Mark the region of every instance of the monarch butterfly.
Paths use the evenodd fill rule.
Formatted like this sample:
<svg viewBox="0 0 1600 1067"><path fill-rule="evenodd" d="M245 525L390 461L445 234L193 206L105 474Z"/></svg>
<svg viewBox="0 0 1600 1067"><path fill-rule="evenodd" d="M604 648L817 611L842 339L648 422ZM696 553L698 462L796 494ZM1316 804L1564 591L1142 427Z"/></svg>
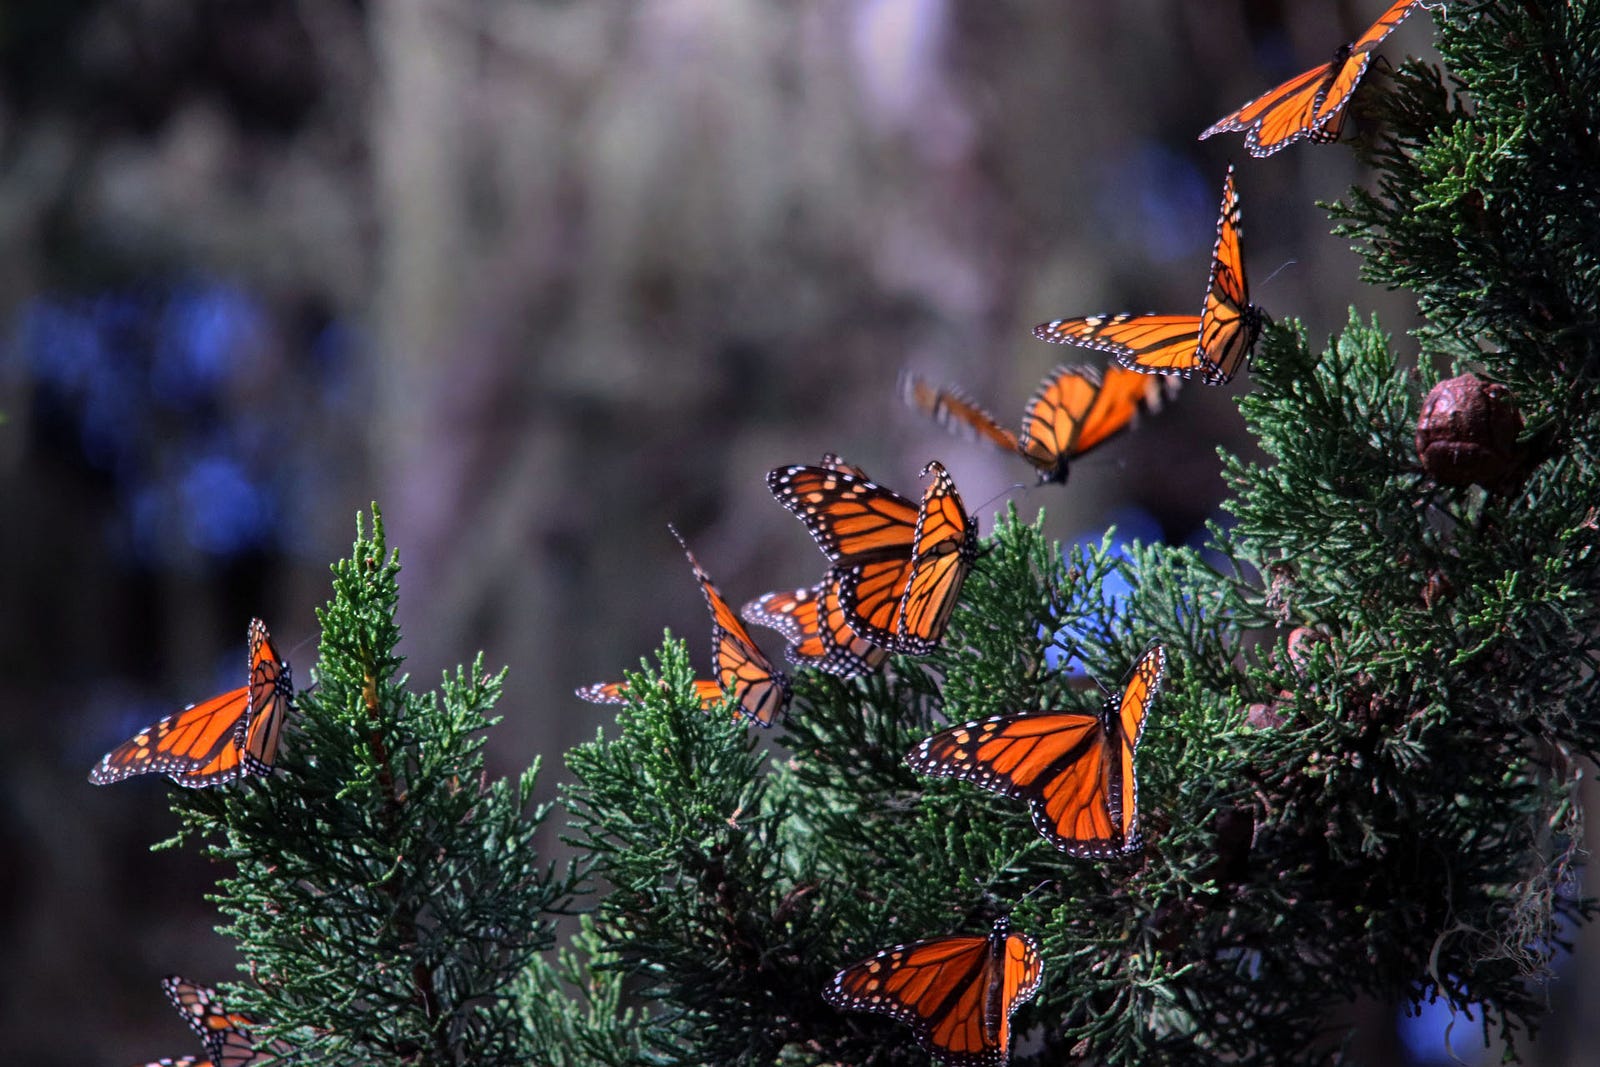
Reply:
<svg viewBox="0 0 1600 1067"><path fill-rule="evenodd" d="M1246 147L1252 156L1264 157L1304 138L1323 144L1339 139L1347 106L1378 45L1417 8L1440 6L1417 0L1396 0L1360 37L1336 50L1333 60L1289 79L1216 122L1198 136L1202 140L1223 132L1246 131Z"/></svg>
<svg viewBox="0 0 1600 1067"><path fill-rule="evenodd" d="M1226 175L1206 296L1201 316L1128 313L1056 320L1033 327L1035 336L1044 341L1076 345L1110 353L1123 365L1146 373L1175 374L1185 378L1199 376L1206 384L1219 385L1229 382L1254 346L1264 318L1260 309L1249 303L1241 249L1241 213L1230 164Z"/></svg>
<svg viewBox="0 0 1600 1067"><path fill-rule="evenodd" d="M947 1067L1003 1067L1009 1060L1010 1018L1017 1008L1036 994L1043 974L1038 945L1029 935L1011 932L1008 917L1000 917L988 935L944 936L893 947L841 970L823 993L825 1001L839 1009L880 1013L911 1026L919 1044Z"/></svg>
<svg viewBox="0 0 1600 1067"><path fill-rule="evenodd" d="M977 551L977 522L967 514L952 480L936 460L924 467L922 476L934 475L919 506L860 475L859 468L801 465L769 471L768 487L783 505L800 517L823 552L834 562L842 618L853 631L870 642L903 653L925 655L938 645Z"/></svg>
<svg viewBox="0 0 1600 1067"><path fill-rule="evenodd" d="M787 706L792 693L786 674L776 668L755 643L744 624L728 605L675 528L668 526L685 553L700 585L712 618L713 668L721 691L746 718L763 726L769 726Z"/></svg>
<svg viewBox="0 0 1600 1067"><path fill-rule="evenodd" d="M999 716L960 725L932 735L906 755L906 762L920 774L969 780L988 790L1028 800L1035 828L1059 849L1081 858L1106 858L1133 852L1141 846L1134 758L1150 707L1165 677L1165 651L1154 644L1140 657L1125 680L1121 692L1110 695L1097 715L1066 711Z"/></svg>
<svg viewBox="0 0 1600 1067"><path fill-rule="evenodd" d="M843 677L852 677L877 671L887 659L890 651L869 641L855 631L846 618L840 599L841 576L831 569L823 582L814 587L768 593L744 606L740 611L746 621L776 630L789 642L789 658L798 665L812 667Z"/></svg>
<svg viewBox="0 0 1600 1067"><path fill-rule="evenodd" d="M577 696L592 703L607 704L625 704L627 700L627 682L606 682L593 684L574 690ZM722 703L723 697L721 686L715 680L695 679L693 683L694 690L702 709L710 709Z"/></svg>
<svg viewBox="0 0 1600 1067"><path fill-rule="evenodd" d="M106 784L144 773L164 773L181 786L195 788L225 783L245 774L267 775L272 769L281 733L293 694L290 665L276 654L266 628L259 619L251 619L248 630L250 671L248 684L187 707L154 723L106 754L88 775L93 784Z"/></svg>
<svg viewBox="0 0 1600 1067"><path fill-rule="evenodd" d="M276 1060L289 1055L293 1050L281 1041L272 1041L261 1054L256 1051L251 1028L257 1025L255 1020L243 1014L226 1012L215 989L193 983L174 974L162 979L163 991L185 1021L204 1043L210 1059L202 1061L187 1057L175 1061L163 1060L159 1064L190 1065L194 1067L245 1067L259 1061Z"/></svg>
<svg viewBox="0 0 1600 1067"><path fill-rule="evenodd" d="M1020 454L1036 468L1040 483L1066 483L1069 461L1088 452L1135 424L1141 412L1159 410L1163 398L1176 392L1178 382L1142 375L1120 367L1060 366L1056 368L1042 380L1027 407L1020 436L998 424L994 418L953 388L935 389L913 374L902 375L902 397L909 406L970 437L981 436L1004 450Z"/></svg>

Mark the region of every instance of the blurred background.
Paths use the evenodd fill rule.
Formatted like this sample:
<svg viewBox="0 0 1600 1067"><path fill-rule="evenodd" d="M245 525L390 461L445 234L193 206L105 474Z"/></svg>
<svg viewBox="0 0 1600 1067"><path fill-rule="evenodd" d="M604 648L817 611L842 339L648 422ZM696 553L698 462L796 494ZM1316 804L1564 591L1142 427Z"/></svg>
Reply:
<svg viewBox="0 0 1600 1067"><path fill-rule="evenodd" d="M1356 304L1399 335L1414 321L1410 299L1359 285L1356 259L1315 206L1364 178L1348 149L1304 146L1255 162L1234 135L1199 144L1196 132L1278 80L1324 60L1377 16L1372 0L1062 3L913 0L562 2L529 0L14 0L0 8L0 950L0 1063L120 1064L198 1051L156 984L169 971L218 982L236 963L202 895L216 873L189 851L149 853L172 828L159 777L96 790L83 777L101 753L164 713L242 681L246 620L259 614L306 681L330 562L348 551L356 513L376 499L402 559L403 650L419 687L481 650L512 673L489 758L501 774L545 756L544 795L565 775L559 754L610 719L570 690L635 665L670 625L710 665L702 599L665 524L675 521L732 602L818 580L824 565L798 523L768 497L764 472L833 450L912 497L927 459L944 460L986 529L1008 499L1064 540L1121 534L1199 544L1224 494L1216 448L1250 454L1230 389L1191 388L1136 432L1075 466L1069 487L1013 491L1032 474L1022 461L951 437L900 405L894 382L904 368L963 388L1013 426L1038 379L1058 361L1104 362L1032 339L1037 321L1106 311L1199 311L1225 163L1237 161L1254 301L1278 318L1301 317L1319 346ZM1448 1063L1441 1018L1404 1022L1390 1004L1332 1007L1331 1021L1356 1020L1369 1062ZM1565 962L1537 1063L1579 1063L1578 996L1594 954ZM1387 44L1391 58L1427 49L1428 18L1415 18ZM1471 1021L1452 1039L1464 1061L1488 1061Z"/></svg>

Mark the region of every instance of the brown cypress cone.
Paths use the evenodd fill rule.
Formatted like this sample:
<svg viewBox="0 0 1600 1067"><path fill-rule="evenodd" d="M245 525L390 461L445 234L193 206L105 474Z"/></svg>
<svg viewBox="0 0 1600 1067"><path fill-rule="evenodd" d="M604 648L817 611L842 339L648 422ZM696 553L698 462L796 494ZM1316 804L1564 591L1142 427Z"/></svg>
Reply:
<svg viewBox="0 0 1600 1067"><path fill-rule="evenodd" d="M1423 469L1439 484L1460 486L1475 484L1491 489L1505 488L1515 481L1524 459L1516 441L1525 424L1506 386L1486 382L1471 373L1439 382L1426 396L1414 439Z"/></svg>

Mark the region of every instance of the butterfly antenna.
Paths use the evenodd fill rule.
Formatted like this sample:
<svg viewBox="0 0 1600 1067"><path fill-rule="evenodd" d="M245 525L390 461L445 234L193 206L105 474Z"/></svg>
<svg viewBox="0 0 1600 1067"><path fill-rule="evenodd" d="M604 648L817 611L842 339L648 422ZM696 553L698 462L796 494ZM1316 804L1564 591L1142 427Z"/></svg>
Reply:
<svg viewBox="0 0 1600 1067"><path fill-rule="evenodd" d="M975 510L981 512L989 508L1002 498L1014 491L1019 489L1023 490L1024 495L1034 487L1021 482L1012 484L989 498Z"/></svg>
<svg viewBox="0 0 1600 1067"><path fill-rule="evenodd" d="M1019 906L1027 900L1037 894L1047 886L1055 886L1059 884L1053 879L1047 879L1040 882L1031 889L1016 901L1013 907Z"/></svg>
<svg viewBox="0 0 1600 1067"><path fill-rule="evenodd" d="M302 649L312 641L312 635L307 635L286 651L285 658L294 659Z"/></svg>
<svg viewBox="0 0 1600 1067"><path fill-rule="evenodd" d="M1264 287L1270 283L1277 275L1290 266L1297 265L1298 260L1291 258L1285 261L1264 279L1260 284Z"/></svg>

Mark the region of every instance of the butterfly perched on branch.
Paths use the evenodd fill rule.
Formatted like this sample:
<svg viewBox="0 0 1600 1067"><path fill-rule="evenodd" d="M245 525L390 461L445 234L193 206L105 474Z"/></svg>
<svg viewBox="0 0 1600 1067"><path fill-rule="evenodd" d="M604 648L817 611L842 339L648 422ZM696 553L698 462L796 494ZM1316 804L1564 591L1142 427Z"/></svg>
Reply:
<svg viewBox="0 0 1600 1067"><path fill-rule="evenodd" d="M917 773L969 781L991 791L1028 801L1035 829L1058 848L1080 858L1107 858L1130 853L1141 847L1135 756L1148 714L1166 676L1164 647L1152 644L1132 667L1120 690L1109 695L1098 713L1056 711L998 716L954 726L928 737L904 758Z"/></svg>
<svg viewBox="0 0 1600 1067"><path fill-rule="evenodd" d="M1174 374L1184 378L1197 377L1208 385L1225 385L1245 362L1259 334L1265 315L1249 301L1240 241L1242 233L1241 211L1230 165L1226 175L1209 278L1201 315L1121 314L1058 319L1033 327L1035 336L1048 342L1075 345L1109 353L1126 367L1147 373Z"/></svg>
<svg viewBox="0 0 1600 1067"><path fill-rule="evenodd" d="M1010 1018L1017 1008L1035 995L1042 979L1042 965L1037 943L1028 935L1012 932L1008 917L1000 917L989 934L944 936L896 946L841 970L822 994L828 1003L844 1010L882 1013L911 1027L919 1044L947 1067L1003 1067L1009 1060Z"/></svg>
<svg viewBox="0 0 1600 1067"><path fill-rule="evenodd" d="M1246 147L1252 156L1265 157L1304 138L1321 144L1336 141L1341 133L1348 105L1379 44L1417 8L1443 6L1418 0L1396 0L1361 36L1336 50L1333 60L1291 78L1219 120L1199 135L1201 141L1221 132L1244 132Z"/></svg>
<svg viewBox="0 0 1600 1067"><path fill-rule="evenodd" d="M164 773L181 786L196 788L228 783L243 774L265 775L271 771L293 694L290 665L276 654L264 623L252 618L248 629L249 671L247 684L187 707L152 724L107 753L88 775L93 784L107 784L140 774Z"/></svg>

